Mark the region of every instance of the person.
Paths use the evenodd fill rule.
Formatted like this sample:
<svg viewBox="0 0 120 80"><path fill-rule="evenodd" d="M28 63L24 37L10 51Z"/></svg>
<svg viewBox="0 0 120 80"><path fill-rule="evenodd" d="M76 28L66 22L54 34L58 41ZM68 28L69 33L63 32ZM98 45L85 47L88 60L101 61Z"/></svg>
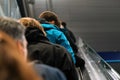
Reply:
<svg viewBox="0 0 120 80"><path fill-rule="evenodd" d="M85 62L81 57L79 54L77 45L76 44L76 39L74 35L71 30L70 30L65 26L67 25L66 22L61 21L60 30L61 28L61 30L64 34L70 43L71 46L75 54L76 62L76 67L80 67L81 71L83 71L85 67Z"/></svg>
<svg viewBox="0 0 120 80"><path fill-rule="evenodd" d="M20 22L11 18L5 17L0 17L0 30L4 32L14 39L14 40L16 44L17 49L18 47L18 52L19 50L21 57L22 55L21 59L26 60L24 61L28 62L27 57L27 42L25 38L25 28L22 24L18 23ZM39 75L41 78L41 75L43 79L46 80L66 80L65 76L61 73L63 72L59 72L61 71L56 69L50 67L50 66L45 65L43 66L43 64L36 64L32 62L34 64L30 64L34 66L33 67ZM41 72L43 71L48 71L46 72ZM38 69L40 68L43 70ZM45 66L46 66L48 67L43 67ZM29 63L31 63L30 61Z"/></svg>
<svg viewBox="0 0 120 80"><path fill-rule="evenodd" d="M36 20L40 20L39 21L44 29L47 35L47 38L53 43L59 44L65 47L71 55L74 62L75 64L76 62L76 61L73 50L72 49L69 42L66 37L63 33L64 32L61 32L59 27L57 27L61 25L60 24L58 17L54 12L49 11L45 11L41 13L39 17L40 18ZM47 20L45 21L41 19L43 19Z"/></svg>
<svg viewBox="0 0 120 80"><path fill-rule="evenodd" d="M21 52L19 52L18 48L14 40L6 34L4 32L0 31L0 79L3 80L43 80L42 77L38 77L38 76L33 69L32 66L29 65L26 61L22 59Z"/></svg>
<svg viewBox="0 0 120 80"><path fill-rule="evenodd" d="M44 27L41 27L39 22L36 20L32 18L26 17L19 19L19 22L25 26L27 28L25 34L28 44L28 53L30 60L36 60L40 61L39 60L43 62L45 64L55 67L59 69L66 75L67 79L68 80L78 80L77 77L77 73L75 69L75 66L69 53L64 47L57 44L52 44L48 39L46 36L46 34L43 28Z"/></svg>
<svg viewBox="0 0 120 80"><path fill-rule="evenodd" d="M78 52L78 46L76 44L76 39L73 33L70 29L67 28L67 26L66 22L62 21L61 22L60 28L63 33L64 33L70 44L75 54L79 53Z"/></svg>

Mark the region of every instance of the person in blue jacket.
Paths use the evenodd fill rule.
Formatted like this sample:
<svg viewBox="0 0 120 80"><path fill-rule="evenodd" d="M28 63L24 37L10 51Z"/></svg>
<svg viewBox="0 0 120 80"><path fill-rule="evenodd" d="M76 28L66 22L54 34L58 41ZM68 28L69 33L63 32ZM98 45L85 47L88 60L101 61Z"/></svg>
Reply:
<svg viewBox="0 0 120 80"><path fill-rule="evenodd" d="M69 42L64 34L60 29L58 26L60 26L60 23L58 17L54 12L49 11L45 11L41 13L39 17L40 18L42 19L39 19L39 21L46 32L47 36L47 37L52 43L59 44L65 47L71 55L74 63L76 63L76 61L73 50L72 49ZM46 20L41 20L44 19Z"/></svg>

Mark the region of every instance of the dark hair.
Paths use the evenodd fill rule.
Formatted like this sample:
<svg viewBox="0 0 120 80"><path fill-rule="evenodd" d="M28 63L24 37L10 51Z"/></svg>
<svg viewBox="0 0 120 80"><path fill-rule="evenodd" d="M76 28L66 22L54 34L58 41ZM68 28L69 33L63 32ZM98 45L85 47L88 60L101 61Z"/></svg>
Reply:
<svg viewBox="0 0 120 80"><path fill-rule="evenodd" d="M22 59L23 57L19 54L21 54L17 47L15 46L17 46L14 40L15 39L13 39L6 34L0 31L0 79L3 80L40 80L39 78L34 71L30 65L23 59Z"/></svg>
<svg viewBox="0 0 120 80"><path fill-rule="evenodd" d="M15 20L11 18L5 17L0 17L0 30L1 30L6 33L8 34L15 39L20 40L22 40L23 37L25 32L25 27Z"/></svg>
<svg viewBox="0 0 120 80"><path fill-rule="evenodd" d="M56 24L59 28L60 27L60 23L57 15L56 14L56 13L49 11L45 11L41 13L39 17L39 18L43 18L49 22L51 21L55 21L55 26Z"/></svg>
<svg viewBox="0 0 120 80"><path fill-rule="evenodd" d="M65 28L67 24L66 23L66 22L61 22L61 23Z"/></svg>

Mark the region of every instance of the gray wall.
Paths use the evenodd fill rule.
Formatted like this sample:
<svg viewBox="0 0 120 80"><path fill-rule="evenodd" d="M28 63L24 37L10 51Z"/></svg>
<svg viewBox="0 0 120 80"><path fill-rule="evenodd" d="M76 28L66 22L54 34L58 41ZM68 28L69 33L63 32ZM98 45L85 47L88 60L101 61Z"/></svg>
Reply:
<svg viewBox="0 0 120 80"><path fill-rule="evenodd" d="M46 5L48 1L49 0L36 0L35 9L34 8L35 16L38 17L41 12L50 8L57 13L60 18L61 19L67 22L69 28L73 31L76 36L77 40L79 36L83 38L86 42L90 44L95 50L100 51L120 51L120 35L119 37L120 31L120 0L51 0L52 4L52 6Z"/></svg>

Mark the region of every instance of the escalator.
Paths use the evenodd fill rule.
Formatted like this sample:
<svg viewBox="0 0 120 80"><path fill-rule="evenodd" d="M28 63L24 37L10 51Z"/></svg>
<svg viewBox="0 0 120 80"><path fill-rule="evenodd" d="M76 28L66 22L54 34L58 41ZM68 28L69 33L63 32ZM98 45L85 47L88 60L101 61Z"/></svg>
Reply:
<svg viewBox="0 0 120 80"><path fill-rule="evenodd" d="M118 72L113 68L102 58L98 55L94 49L93 49L85 42L80 38L79 41L79 48L80 56L84 59L86 63L85 66L85 70L83 72L82 77L83 79L81 80L120 80L120 76ZM112 63L111 65L113 65ZM116 67L118 67L117 65ZM119 68L118 69L119 71Z"/></svg>
<svg viewBox="0 0 120 80"><path fill-rule="evenodd" d="M77 69L78 71L79 80L120 80L120 67L119 69L120 65L120 62L112 62L111 60L111 62L107 60L102 56L101 57L87 44L81 39L79 39L79 48L80 56L82 56L82 57L85 61L86 62L85 66L85 70L81 72L79 69ZM29 6L27 3L26 5L22 3L25 3L21 1L27 1L25 0L1 0L0 3L0 16L6 16L16 18L18 18L26 16L32 16L31 11L33 10L30 10L30 5L33 4L35 3L33 2L29 2ZM7 7L6 5L7 3Z"/></svg>

